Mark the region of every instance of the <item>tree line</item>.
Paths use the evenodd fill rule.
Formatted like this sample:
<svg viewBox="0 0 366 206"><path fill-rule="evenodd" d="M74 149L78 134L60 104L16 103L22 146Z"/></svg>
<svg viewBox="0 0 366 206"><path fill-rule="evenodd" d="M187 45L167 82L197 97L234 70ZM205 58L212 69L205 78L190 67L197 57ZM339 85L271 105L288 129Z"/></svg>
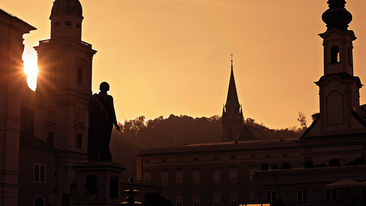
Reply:
<svg viewBox="0 0 366 206"><path fill-rule="evenodd" d="M222 135L222 125L220 116L204 117L195 118L185 115L177 116L172 114L167 119L161 116L155 119L147 120L143 115L134 119L124 121L124 123L120 125L121 130L119 131L114 130L112 134L111 145L111 150L114 161L119 163L126 167L126 177L135 175L135 158L136 150L140 148L178 146L178 145L202 143L215 142L220 142ZM295 138L300 137L303 132L306 128L306 120L304 115L300 111L298 120L300 124L300 128L271 129L262 124L257 123L254 119L248 118L243 122L246 125L257 132L255 132L260 139L268 139L272 138L279 139Z"/></svg>

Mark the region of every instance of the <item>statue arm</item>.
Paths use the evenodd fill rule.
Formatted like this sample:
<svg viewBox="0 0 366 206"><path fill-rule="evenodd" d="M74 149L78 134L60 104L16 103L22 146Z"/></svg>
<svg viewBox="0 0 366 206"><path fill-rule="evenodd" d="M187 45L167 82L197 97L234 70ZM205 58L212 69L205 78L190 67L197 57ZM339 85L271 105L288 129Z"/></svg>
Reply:
<svg viewBox="0 0 366 206"><path fill-rule="evenodd" d="M110 102L111 106L110 104L111 111L111 115L113 123L117 128L118 130L119 128L117 121L114 107L113 98L112 96L110 100Z"/></svg>

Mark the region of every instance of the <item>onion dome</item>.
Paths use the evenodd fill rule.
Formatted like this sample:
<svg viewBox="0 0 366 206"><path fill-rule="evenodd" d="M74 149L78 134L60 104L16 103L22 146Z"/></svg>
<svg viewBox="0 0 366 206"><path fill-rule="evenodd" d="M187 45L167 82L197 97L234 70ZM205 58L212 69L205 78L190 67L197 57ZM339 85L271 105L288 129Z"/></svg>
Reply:
<svg viewBox="0 0 366 206"><path fill-rule="evenodd" d="M80 0L55 0L53 4L53 5L50 18L61 15L74 16L83 18L82 13L82 7L79 1Z"/></svg>
<svg viewBox="0 0 366 206"><path fill-rule="evenodd" d="M323 21L327 24L327 28L330 29L348 30L348 24L352 21L352 17L351 13L347 11L345 7L346 1L344 0L328 0L329 8L329 9L324 12L322 16Z"/></svg>

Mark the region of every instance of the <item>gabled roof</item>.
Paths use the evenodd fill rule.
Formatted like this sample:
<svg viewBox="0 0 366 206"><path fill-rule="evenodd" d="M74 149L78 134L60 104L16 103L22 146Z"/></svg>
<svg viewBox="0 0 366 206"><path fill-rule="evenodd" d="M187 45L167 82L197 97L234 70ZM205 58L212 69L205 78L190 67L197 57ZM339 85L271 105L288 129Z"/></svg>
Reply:
<svg viewBox="0 0 366 206"><path fill-rule="evenodd" d="M24 29L25 32L30 32L32 30L36 30L36 28L34 27L22 20L17 17L10 14L1 9L0 10L0 18L2 14L4 16L7 18L11 21L14 21L15 22Z"/></svg>

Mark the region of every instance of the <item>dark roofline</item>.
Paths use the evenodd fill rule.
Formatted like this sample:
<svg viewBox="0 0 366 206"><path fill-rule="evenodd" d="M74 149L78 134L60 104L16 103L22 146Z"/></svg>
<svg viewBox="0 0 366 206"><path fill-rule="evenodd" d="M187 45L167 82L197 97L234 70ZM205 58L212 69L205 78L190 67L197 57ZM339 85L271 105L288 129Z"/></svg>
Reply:
<svg viewBox="0 0 366 206"><path fill-rule="evenodd" d="M8 13L1 9L0 10L0 14L2 14L8 17L12 20L17 22L21 24L23 24L24 27L27 27L28 31L28 32L34 30L36 30L36 28L26 22L19 18Z"/></svg>
<svg viewBox="0 0 366 206"><path fill-rule="evenodd" d="M314 115L317 115L315 119L312 123L306 130L303 134L299 139L298 141L299 143L303 142L303 141L305 137L318 121L320 118L320 113L318 113Z"/></svg>

